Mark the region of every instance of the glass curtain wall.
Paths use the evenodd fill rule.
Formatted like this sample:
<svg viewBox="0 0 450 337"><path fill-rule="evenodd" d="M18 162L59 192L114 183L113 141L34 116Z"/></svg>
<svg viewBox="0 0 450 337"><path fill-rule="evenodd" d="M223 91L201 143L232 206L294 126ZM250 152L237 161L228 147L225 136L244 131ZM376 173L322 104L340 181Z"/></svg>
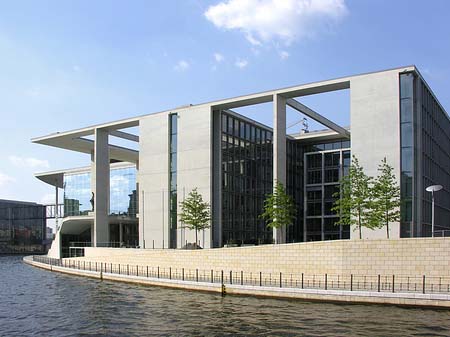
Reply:
<svg viewBox="0 0 450 337"><path fill-rule="evenodd" d="M334 194L340 190L340 180L342 176L348 174L351 159L348 140L340 142L328 143L331 145L320 144L309 146L309 149L333 148L346 147L340 150L332 150L308 153L305 154L305 175L306 183L304 187L306 215L304 221L304 235L305 241L316 241L325 240L346 239L350 238L350 231L349 226L345 226L339 225L339 217L332 209L335 199Z"/></svg>
<svg viewBox="0 0 450 337"><path fill-rule="evenodd" d="M302 242L304 233L303 226L304 199L303 194L304 179L303 174L303 167L304 147L299 142L292 139L287 139L287 146L286 151L287 155L286 190L288 194L292 196L297 210L295 219L293 225L288 227L286 235L287 242Z"/></svg>
<svg viewBox="0 0 450 337"><path fill-rule="evenodd" d="M422 203L422 222L418 229L422 232L422 236L431 236L431 193L424 191L427 186L439 184L445 188L435 194L435 236L450 236L450 131L450 119L445 111L436 99L425 83L421 80L416 79L420 98L418 107L421 118L421 131L419 131L422 139L421 153L422 157L418 163L421 169L422 175L418 180L421 178L422 200L418 200L417 203Z"/></svg>
<svg viewBox="0 0 450 337"><path fill-rule="evenodd" d="M169 163L170 168L169 183L170 187L169 198L169 213L170 235L169 248L177 248L177 130L178 130L177 126L178 114L170 114L169 117L170 139L169 143L170 143L169 155L170 165Z"/></svg>
<svg viewBox="0 0 450 337"><path fill-rule="evenodd" d="M111 170L110 177L110 215L122 215L132 217L136 217L137 204L136 181L136 169L133 167L128 167L124 168L120 168Z"/></svg>
<svg viewBox="0 0 450 337"><path fill-rule="evenodd" d="M413 174L414 170L414 125L415 121L414 114L414 77L413 73L400 74L400 118L401 152L401 198L402 202L401 209L401 237L421 236L413 225L413 195L416 191L413 185L414 178Z"/></svg>
<svg viewBox="0 0 450 337"><path fill-rule="evenodd" d="M266 195L272 192L272 132L268 129L239 118L229 113L222 112L222 218L223 244L227 245L234 244L254 244L271 243L273 235L259 215L263 213L263 204Z"/></svg>
<svg viewBox="0 0 450 337"><path fill-rule="evenodd" d="M5 253L30 252L42 252L44 248L43 242L46 238L46 207L41 205L26 206L12 203L2 204L0 201L0 254Z"/></svg>
<svg viewBox="0 0 450 337"><path fill-rule="evenodd" d="M126 167L124 168L114 168L110 170L110 215L121 215L136 218L137 208L136 177L136 167ZM92 196L91 187L91 176L90 172L82 172L84 173L64 174L64 216L81 216L86 215L93 209L90 201Z"/></svg>
<svg viewBox="0 0 450 337"><path fill-rule="evenodd" d="M92 206L90 202L91 198L91 174L88 172L84 173L70 174L64 174L64 216L77 216L88 215L88 212L92 210Z"/></svg>

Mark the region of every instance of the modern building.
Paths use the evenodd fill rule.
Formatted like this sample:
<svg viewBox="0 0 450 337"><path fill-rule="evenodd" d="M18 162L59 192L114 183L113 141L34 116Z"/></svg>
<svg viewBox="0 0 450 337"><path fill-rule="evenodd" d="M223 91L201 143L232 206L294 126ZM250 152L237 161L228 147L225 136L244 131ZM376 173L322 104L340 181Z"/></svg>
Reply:
<svg viewBox="0 0 450 337"><path fill-rule="evenodd" d="M46 207L37 203L8 200L0 200L0 254L29 253L41 253L45 252L46 228Z"/></svg>
<svg viewBox="0 0 450 337"><path fill-rule="evenodd" d="M428 185L441 184L445 188L436 194L435 235L441 235L450 228L450 119L415 66L406 67L305 84L201 104L185 106L161 112L54 134L33 139L34 143L85 153L90 163L87 168L37 174L38 179L64 190L65 216L60 224L51 253L58 254L73 242L86 242L95 246L138 246L142 248L181 248L195 241L195 234L183 227L179 220L180 202L195 187L212 208L212 226L200 234L200 246L208 248L236 245L272 243L275 238L279 243L357 238L358 234L346 226L336 226L337 216L332 210L334 192L339 191L339 179L346 173L354 154L368 175L376 176L379 162L385 157L394 170L401 187L401 221L390 225L390 238L431 236L431 195L425 189ZM293 197L297 208L297 219L289 228L271 232L260 217L265 196L272 191L274 181L282 182ZM341 90L349 90L350 110L350 127L340 126L300 102L304 96ZM286 116L287 106L324 125L326 130L287 135ZM233 111L237 108L271 102L273 106L273 128L269 127ZM363 229L363 238L385 238L386 230ZM130 133L128 128L138 129L138 134ZM130 147L123 146L124 142L137 144Z"/></svg>

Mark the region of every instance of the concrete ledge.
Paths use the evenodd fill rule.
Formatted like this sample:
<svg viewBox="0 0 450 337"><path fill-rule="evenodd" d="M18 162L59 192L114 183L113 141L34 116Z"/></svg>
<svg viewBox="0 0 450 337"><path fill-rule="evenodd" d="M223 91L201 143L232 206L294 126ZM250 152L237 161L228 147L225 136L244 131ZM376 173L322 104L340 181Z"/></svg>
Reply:
<svg viewBox="0 0 450 337"><path fill-rule="evenodd" d="M311 289L284 288L251 286L246 285L242 286L237 284L223 286L219 283L198 282L163 279L158 278L127 275L121 275L104 272L89 271L49 265L34 261L31 256L23 258L24 262L33 266L48 270L72 275L89 277L103 280L107 280L131 283L151 286L155 286L189 290L219 293L223 292L227 294L290 299L295 299L311 301L341 302L352 303L375 304L383 304L407 306L450 308L450 295L442 294L432 294L373 292Z"/></svg>

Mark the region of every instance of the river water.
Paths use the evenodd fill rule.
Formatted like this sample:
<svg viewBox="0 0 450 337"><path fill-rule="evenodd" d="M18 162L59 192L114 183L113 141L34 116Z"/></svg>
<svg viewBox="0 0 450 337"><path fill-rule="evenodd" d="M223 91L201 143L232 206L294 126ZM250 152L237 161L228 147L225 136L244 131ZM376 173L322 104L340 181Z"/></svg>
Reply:
<svg viewBox="0 0 450 337"><path fill-rule="evenodd" d="M0 256L0 336L144 336L151 335L174 336L450 336L450 311L412 308L401 308L393 306L337 304L307 302L220 295L109 282L49 272L24 264L20 256Z"/></svg>

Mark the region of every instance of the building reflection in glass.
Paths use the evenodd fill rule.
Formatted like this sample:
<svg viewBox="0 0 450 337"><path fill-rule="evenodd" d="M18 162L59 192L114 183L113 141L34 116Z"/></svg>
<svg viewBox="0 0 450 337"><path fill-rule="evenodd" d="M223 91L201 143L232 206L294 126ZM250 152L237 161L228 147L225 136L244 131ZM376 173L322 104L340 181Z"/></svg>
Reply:
<svg viewBox="0 0 450 337"><path fill-rule="evenodd" d="M110 169L110 215L120 215L132 217L136 217L137 209L136 176L136 168L132 166L128 167L114 168ZM64 174L64 216L74 216L87 215L93 209L90 202L91 196L91 176L90 172L82 172L84 173Z"/></svg>

